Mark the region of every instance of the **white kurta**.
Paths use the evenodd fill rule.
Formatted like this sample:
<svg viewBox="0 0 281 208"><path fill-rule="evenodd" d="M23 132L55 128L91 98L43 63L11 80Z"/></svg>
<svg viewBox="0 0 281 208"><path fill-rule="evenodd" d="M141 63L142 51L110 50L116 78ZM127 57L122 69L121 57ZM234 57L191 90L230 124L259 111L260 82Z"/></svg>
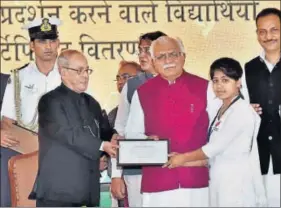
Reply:
<svg viewBox="0 0 281 208"><path fill-rule="evenodd" d="M121 92L118 107L118 109L115 121L114 128L118 133L119 135L124 136L125 127L127 122L130 110L130 106L129 102L127 98L127 93L128 87L126 82ZM120 178L122 175L122 167L117 167L117 163L116 158L111 158L112 168L112 178Z"/></svg>
<svg viewBox="0 0 281 208"><path fill-rule="evenodd" d="M212 132L209 143L202 147L203 152L208 156L210 165L210 205L213 207L231 207L266 206L266 201L265 192L261 173L256 139L260 123L260 118L247 101L240 99L227 110L218 123L218 120L214 123Z"/></svg>
<svg viewBox="0 0 281 208"><path fill-rule="evenodd" d="M209 203L209 188L197 188L199 189L193 188L178 188L178 189L159 192L152 193L148 193L144 192L142 198L143 198L142 205L144 207L208 207ZM136 91L133 96L130 108L130 112L127 124L125 130L125 138L143 139L147 139L147 135L144 134L145 130L144 119L144 113L140 103L139 97L137 91Z"/></svg>
<svg viewBox="0 0 281 208"><path fill-rule="evenodd" d="M123 88L120 97L117 114L116 117L114 128L118 133L120 135L124 136L125 129L128 119L130 111L130 104L127 97L128 86L126 82ZM141 185L141 175L124 175L125 184L126 184L128 198L129 206L132 207L140 207L142 206L142 202ZM117 166L117 163L116 158L111 158L112 168L112 178L118 178L122 177L122 173L123 173L122 167Z"/></svg>

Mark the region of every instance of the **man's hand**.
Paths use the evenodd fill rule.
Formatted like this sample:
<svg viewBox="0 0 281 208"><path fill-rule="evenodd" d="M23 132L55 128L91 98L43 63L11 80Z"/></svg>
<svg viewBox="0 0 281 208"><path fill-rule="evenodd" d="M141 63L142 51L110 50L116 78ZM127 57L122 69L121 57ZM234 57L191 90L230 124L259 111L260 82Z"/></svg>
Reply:
<svg viewBox="0 0 281 208"><path fill-rule="evenodd" d="M105 155L101 157L100 160L99 170L102 171L104 171L108 166L108 160L106 156L107 155Z"/></svg>
<svg viewBox="0 0 281 208"><path fill-rule="evenodd" d="M114 157L112 158L116 157L116 152L118 147L119 149L119 146L110 142L105 141L104 143L103 141L103 148L102 146L103 151L107 152L110 156L110 157Z"/></svg>
<svg viewBox="0 0 281 208"><path fill-rule="evenodd" d="M16 139L9 130L7 130L1 129L1 146L4 147L8 148L11 147L18 145L19 142Z"/></svg>
<svg viewBox="0 0 281 208"><path fill-rule="evenodd" d="M184 154L180 154L175 152L170 154L169 153L169 157L170 157L168 162L165 163L162 167L174 168L179 167L185 166L185 162L186 163Z"/></svg>
<svg viewBox="0 0 281 208"><path fill-rule="evenodd" d="M262 113L262 107L261 109L260 104L259 104L253 103L255 104L251 104L251 105L258 114L261 115Z"/></svg>
<svg viewBox="0 0 281 208"><path fill-rule="evenodd" d="M126 138L124 136L120 136L120 135L116 133L114 134L113 135L111 139L111 143L116 145L118 141L118 140Z"/></svg>
<svg viewBox="0 0 281 208"><path fill-rule="evenodd" d="M151 135L146 138L148 139L155 140L159 140L159 137L155 135Z"/></svg>
<svg viewBox="0 0 281 208"><path fill-rule="evenodd" d="M111 183L111 192L114 198L118 199L121 200L119 199L124 199L125 197L125 192L126 194L125 189L126 188L125 185L124 180L121 178L112 178Z"/></svg>

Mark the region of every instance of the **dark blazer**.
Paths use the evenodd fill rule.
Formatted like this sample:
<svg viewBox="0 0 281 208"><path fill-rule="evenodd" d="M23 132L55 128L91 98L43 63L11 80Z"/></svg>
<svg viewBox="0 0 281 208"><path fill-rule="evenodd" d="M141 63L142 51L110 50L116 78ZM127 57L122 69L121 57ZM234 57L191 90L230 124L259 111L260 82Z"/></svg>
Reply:
<svg viewBox="0 0 281 208"><path fill-rule="evenodd" d="M264 61L260 57L256 57L245 65L245 70L246 80L250 98L250 103L258 103L262 106L261 123L257 140L258 142L259 155L262 174L267 174L269 169L270 155L272 156L273 170L275 174L281 174L281 153L280 149L281 143L281 124L279 112L279 107L281 104L281 60L276 64L272 72L269 71Z"/></svg>
<svg viewBox="0 0 281 208"><path fill-rule="evenodd" d="M110 140L113 133L109 126L108 121L104 120L99 103L93 98L85 93L77 94L62 84L54 90L46 94L40 99L38 107L39 115L39 168L34 190L37 199L74 203L89 206L99 206L100 188L99 180L100 176L99 167L99 161L101 153L100 148L102 140Z"/></svg>
<svg viewBox="0 0 281 208"><path fill-rule="evenodd" d="M8 175L8 161L11 157L19 154L19 153L8 148L0 147L1 151L0 155L1 161L1 177L0 175L1 182L0 180L1 188L0 193L1 197L0 204L1 207L10 207L11 205L10 187ZM1 73L1 86L0 108L0 112L2 108L2 104L5 91L10 75Z"/></svg>
<svg viewBox="0 0 281 208"><path fill-rule="evenodd" d="M0 100L1 98L0 103L0 112L2 108L2 104L5 91L8 80L10 76L11 75L1 73L1 81L0 79L1 83L1 87L0 85L1 89L1 95Z"/></svg>

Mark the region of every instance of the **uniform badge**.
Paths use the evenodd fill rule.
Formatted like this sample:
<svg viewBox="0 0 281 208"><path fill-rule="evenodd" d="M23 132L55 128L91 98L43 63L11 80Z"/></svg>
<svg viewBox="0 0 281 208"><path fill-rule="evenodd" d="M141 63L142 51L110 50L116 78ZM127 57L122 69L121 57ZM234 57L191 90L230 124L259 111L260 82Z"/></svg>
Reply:
<svg viewBox="0 0 281 208"><path fill-rule="evenodd" d="M52 30L51 25L49 22L49 19L45 18L42 20L42 23L40 27L40 30L43 32L47 32Z"/></svg>
<svg viewBox="0 0 281 208"><path fill-rule="evenodd" d="M34 84L28 84L30 85L26 85L25 88L27 88L28 92L32 93L33 94L37 92L37 89Z"/></svg>

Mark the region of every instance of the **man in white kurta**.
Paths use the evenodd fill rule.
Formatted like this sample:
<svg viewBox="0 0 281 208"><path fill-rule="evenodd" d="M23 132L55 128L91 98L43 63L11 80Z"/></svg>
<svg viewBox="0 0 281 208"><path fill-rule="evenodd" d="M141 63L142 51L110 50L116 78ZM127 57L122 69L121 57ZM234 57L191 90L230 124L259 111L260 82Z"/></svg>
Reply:
<svg viewBox="0 0 281 208"><path fill-rule="evenodd" d="M159 75L142 85L134 94L125 133L126 138L137 139L157 138L169 138L170 151L176 151L181 152L201 146L205 144L208 124L208 117L206 111L207 98L206 94L207 88L207 81L203 79L183 71L183 65L185 57L184 49L181 41L168 37L161 37L152 43L151 50L153 61ZM160 166L143 166L142 188L143 198L143 207L208 207L208 171L206 167L192 168L180 168L172 171Z"/></svg>
<svg viewBox="0 0 281 208"><path fill-rule="evenodd" d="M143 72L138 74L136 77L130 79L124 86L121 92L119 101L117 114L115 122L114 128L117 132L119 136L124 136L125 129L130 111L130 106L132 97L135 90L144 83L148 80L152 78L156 73L152 64L149 49L152 41L165 34L160 31L155 32L147 33L140 36L139 41L139 61ZM123 170L122 167L117 167L116 161L115 157L111 159L112 165L112 179L111 188L113 196L120 199L124 197L124 193L122 193L124 189L124 182L122 178L123 175L126 184L129 206L132 207L141 207L142 196L140 192L141 176L141 171L140 167L128 168Z"/></svg>

